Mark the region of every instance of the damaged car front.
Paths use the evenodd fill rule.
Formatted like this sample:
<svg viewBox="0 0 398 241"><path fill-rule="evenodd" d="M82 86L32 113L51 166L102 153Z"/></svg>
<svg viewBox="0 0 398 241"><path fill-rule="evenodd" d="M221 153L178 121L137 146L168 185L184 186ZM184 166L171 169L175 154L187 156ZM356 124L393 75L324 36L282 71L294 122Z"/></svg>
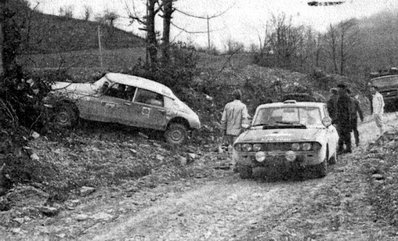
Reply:
<svg viewBox="0 0 398 241"><path fill-rule="evenodd" d="M286 101L284 102L268 104L259 106L253 119L250 129L240 135L234 144L234 152L233 157L237 165L241 178L247 178L260 175L265 176L277 174L282 175L311 168L316 172L317 176L322 177L327 174L327 167L328 163L334 163L337 158L337 150L338 134L327 113L326 106L322 103Z"/></svg>

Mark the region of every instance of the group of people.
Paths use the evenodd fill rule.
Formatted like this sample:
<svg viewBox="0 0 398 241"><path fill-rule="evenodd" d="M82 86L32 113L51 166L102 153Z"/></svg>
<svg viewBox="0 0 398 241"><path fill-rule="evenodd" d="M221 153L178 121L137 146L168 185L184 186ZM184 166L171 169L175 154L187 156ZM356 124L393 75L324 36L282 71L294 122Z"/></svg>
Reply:
<svg viewBox="0 0 398 241"><path fill-rule="evenodd" d="M327 108L333 124L335 125L339 134L338 151L339 154L352 152L351 137L351 132L353 132L356 146L358 146L360 142L358 128L358 115L362 122L364 118L359 102L358 97L344 84L342 83L337 85L337 88L331 88L331 96L327 103ZM243 131L249 120L249 116L246 105L241 101L242 95L241 90L236 90L232 93L234 100L226 104L223 111L221 121L221 126L226 144L230 146L234 143L236 139ZM381 136L383 133L383 123L384 103L383 96L378 92L378 88L374 85L370 86L370 93L372 94L371 109L377 126Z"/></svg>
<svg viewBox="0 0 398 241"><path fill-rule="evenodd" d="M358 146L360 141L359 138L359 134L357 126L358 122L358 114L362 122L364 120L363 113L359 104L358 95L354 95L351 91L345 84L342 83L337 85L337 88L331 88L331 96L327 103L327 108L333 124L335 125L339 134L338 152L339 154L352 152L351 136L351 132L353 132L356 146ZM371 103L371 109L377 126L381 135L384 133L383 124L384 102L382 95L378 91L378 87L371 85L370 88L370 93L372 94Z"/></svg>

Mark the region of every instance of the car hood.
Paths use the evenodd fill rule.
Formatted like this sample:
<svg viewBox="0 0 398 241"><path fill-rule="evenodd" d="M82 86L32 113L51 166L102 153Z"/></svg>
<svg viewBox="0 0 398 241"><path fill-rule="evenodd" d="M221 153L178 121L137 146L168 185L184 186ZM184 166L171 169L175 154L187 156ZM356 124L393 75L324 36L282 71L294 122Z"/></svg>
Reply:
<svg viewBox="0 0 398 241"><path fill-rule="evenodd" d="M322 133L324 132L324 129L318 128L312 128L310 129L268 129L264 130L260 129L251 129L241 134L237 140L237 142L245 143L268 142L287 142L310 141L320 141Z"/></svg>
<svg viewBox="0 0 398 241"><path fill-rule="evenodd" d="M97 92L97 90L96 86L90 83L79 83L61 82L55 82L51 87L53 91L62 92L70 92L86 94L93 94Z"/></svg>

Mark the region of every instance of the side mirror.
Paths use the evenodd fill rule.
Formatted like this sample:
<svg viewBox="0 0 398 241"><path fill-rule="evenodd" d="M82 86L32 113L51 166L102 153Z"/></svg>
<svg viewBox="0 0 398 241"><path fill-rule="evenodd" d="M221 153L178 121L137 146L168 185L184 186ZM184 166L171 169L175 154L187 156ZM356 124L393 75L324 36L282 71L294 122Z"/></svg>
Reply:
<svg viewBox="0 0 398 241"><path fill-rule="evenodd" d="M326 117L322 119L322 124L326 127L328 127L332 125L332 121L330 117Z"/></svg>

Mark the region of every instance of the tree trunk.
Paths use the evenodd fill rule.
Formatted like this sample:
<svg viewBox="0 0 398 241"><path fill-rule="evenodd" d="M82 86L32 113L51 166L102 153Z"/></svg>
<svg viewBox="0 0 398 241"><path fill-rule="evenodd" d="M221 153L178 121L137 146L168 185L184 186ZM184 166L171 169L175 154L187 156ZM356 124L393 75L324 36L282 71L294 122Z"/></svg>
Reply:
<svg viewBox="0 0 398 241"><path fill-rule="evenodd" d="M147 7L147 20L146 18L147 23L146 25L147 31L147 50L149 54L149 57L151 66L154 66L157 62L157 46L158 48L157 42L155 28L155 18L156 14L155 7L157 0L148 0Z"/></svg>
<svg viewBox="0 0 398 241"><path fill-rule="evenodd" d="M21 43L22 39L20 31L21 31L20 27L13 18L17 10L8 7L8 0L0 0L1 12L1 25L2 45L1 54L2 60L2 64L3 72L6 77L12 78L16 78L20 77L21 73L21 69L16 62L17 52Z"/></svg>
<svg viewBox="0 0 398 241"><path fill-rule="evenodd" d="M344 75L345 60L344 45L344 31L343 29L341 33L340 46L340 75Z"/></svg>
<svg viewBox="0 0 398 241"><path fill-rule="evenodd" d="M163 28L162 49L162 61L163 63L167 63L170 59L170 54L169 50L170 46L170 28L173 10L173 0L163 0Z"/></svg>

